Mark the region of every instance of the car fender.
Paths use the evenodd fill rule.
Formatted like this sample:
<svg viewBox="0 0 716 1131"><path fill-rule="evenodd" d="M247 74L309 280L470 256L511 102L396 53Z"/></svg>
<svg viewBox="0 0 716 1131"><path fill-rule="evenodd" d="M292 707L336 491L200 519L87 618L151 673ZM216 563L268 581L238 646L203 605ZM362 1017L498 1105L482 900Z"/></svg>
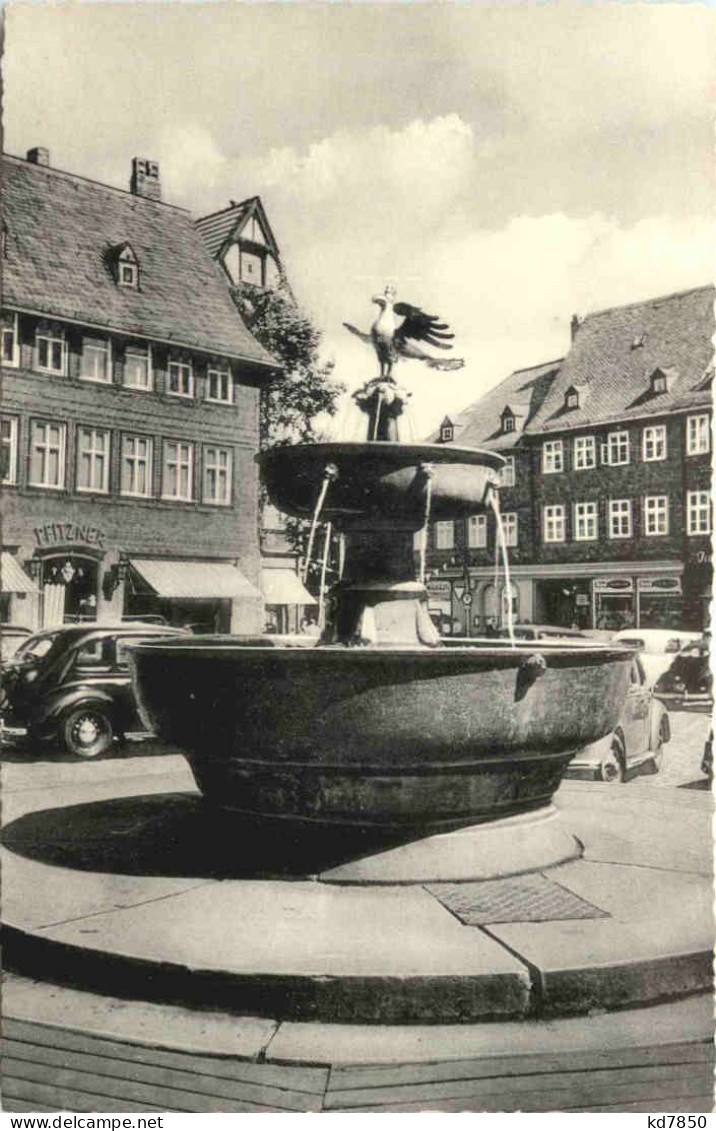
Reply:
<svg viewBox="0 0 716 1131"><path fill-rule="evenodd" d="M649 750L655 750L658 744L659 730L663 719L665 721L666 726L664 742L669 742L671 736L670 724L668 711L661 700L657 698L652 698L650 717L649 746Z"/></svg>
<svg viewBox="0 0 716 1131"><path fill-rule="evenodd" d="M116 713L116 700L100 688L95 689L87 686L73 688L48 700L37 712L33 713L32 724L33 728L45 730L52 726L69 710L90 702L96 703L100 702L108 707L108 713L114 717Z"/></svg>

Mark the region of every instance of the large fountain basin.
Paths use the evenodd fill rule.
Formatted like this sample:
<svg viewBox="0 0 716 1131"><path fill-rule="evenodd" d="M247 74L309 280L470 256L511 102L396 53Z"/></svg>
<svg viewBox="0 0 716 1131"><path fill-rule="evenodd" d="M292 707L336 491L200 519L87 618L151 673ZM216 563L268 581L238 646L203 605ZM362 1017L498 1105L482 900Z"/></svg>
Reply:
<svg viewBox="0 0 716 1131"><path fill-rule="evenodd" d="M221 807L267 817L409 831L411 836L495 819L547 806L574 751L614 729L628 686L631 651L603 646L551 646L384 650L331 648L293 649L241 645L235 638L209 637L144 643L133 649L134 679L146 721L160 736L184 749L197 783L207 798Z"/></svg>
<svg viewBox="0 0 716 1131"><path fill-rule="evenodd" d="M424 522L426 492L430 481L430 514L432 519L455 517L484 506L488 486L498 481L505 460L498 454L484 450L446 445L409 444L396 442L335 442L281 447L262 453L259 459L268 493L278 508L286 513L309 518L313 515L320 486L327 466L332 465L338 474L331 481L321 511L323 520L337 522L341 528L368 516L374 521L393 523L397 520L407 521L417 528Z"/></svg>

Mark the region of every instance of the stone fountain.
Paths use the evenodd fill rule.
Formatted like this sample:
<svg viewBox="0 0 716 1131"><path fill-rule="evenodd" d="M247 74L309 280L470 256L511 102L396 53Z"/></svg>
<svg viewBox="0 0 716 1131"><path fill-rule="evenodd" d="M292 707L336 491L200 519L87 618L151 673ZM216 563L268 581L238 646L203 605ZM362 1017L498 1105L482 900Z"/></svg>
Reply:
<svg viewBox="0 0 716 1131"><path fill-rule="evenodd" d="M154 730L184 751L203 796L219 809L247 817L332 830L360 830L407 841L483 822L504 831L506 822L521 822L519 871L532 865L524 815L532 814L542 840L535 866L577 855L579 844L561 832L544 844L544 824L564 769L577 749L614 728L629 684L629 650L590 644L517 646L508 640L444 648L428 615L425 585L415 577L413 537L430 520L456 519L486 509L496 494L503 458L492 452L455 446L403 443L395 436L405 396L390 376L368 382L355 398L369 417L368 434L382 438L360 442L302 444L273 449L258 456L270 498L285 513L328 521L346 538L343 576L330 595L328 625L315 648L293 648L265 638L210 637L149 642L134 650L134 676L143 712Z"/></svg>

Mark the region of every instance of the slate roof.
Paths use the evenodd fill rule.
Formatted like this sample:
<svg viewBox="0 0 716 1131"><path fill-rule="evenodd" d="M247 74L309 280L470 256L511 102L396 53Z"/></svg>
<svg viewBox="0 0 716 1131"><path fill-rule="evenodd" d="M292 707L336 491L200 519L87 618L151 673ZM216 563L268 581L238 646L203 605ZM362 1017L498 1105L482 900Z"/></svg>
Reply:
<svg viewBox="0 0 716 1131"><path fill-rule="evenodd" d="M626 420L711 402L710 385L703 380L712 362L714 325L714 286L705 287L589 314L581 324L557 378L528 427L530 433L555 431L591 425L616 419ZM675 371L676 377L667 393L651 393L651 376L657 368ZM565 393L571 385L587 392L576 409L565 409Z"/></svg>
<svg viewBox="0 0 716 1131"><path fill-rule="evenodd" d="M66 318L132 335L170 343L274 367L276 362L248 331L230 297L224 276L209 255L191 216L187 211L47 167L4 155L3 160L3 215L7 228L6 258L3 263L3 303L10 307ZM139 260L140 290L117 286L111 264L113 249L128 241Z"/></svg>
<svg viewBox="0 0 716 1131"><path fill-rule="evenodd" d="M516 371L457 416L454 421L454 444L459 446L484 447L500 451L509 450L515 447L531 420L538 411L555 380L562 362L558 359L544 364ZM502 432L501 414L507 405L515 411L526 411L524 419L517 418L514 432ZM436 443L440 435L437 431L429 440Z"/></svg>
<svg viewBox="0 0 716 1131"><path fill-rule="evenodd" d="M651 300L595 312L582 320L566 359L516 371L465 410L455 420L454 444L510 450L526 435L536 435L695 408L712 406L714 311L715 288L711 285ZM517 420L515 432L501 433L500 415L507 405L515 409L527 399L530 405L526 421ZM657 368L678 374L667 392L652 394L650 377ZM565 408L565 393L572 387L579 392L579 408Z"/></svg>

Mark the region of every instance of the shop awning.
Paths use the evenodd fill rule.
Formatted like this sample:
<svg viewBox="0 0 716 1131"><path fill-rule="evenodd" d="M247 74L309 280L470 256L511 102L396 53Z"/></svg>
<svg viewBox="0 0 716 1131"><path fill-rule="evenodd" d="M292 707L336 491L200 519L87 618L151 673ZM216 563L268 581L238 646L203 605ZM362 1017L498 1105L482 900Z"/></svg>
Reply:
<svg viewBox="0 0 716 1131"><path fill-rule="evenodd" d="M0 590L5 593L37 593L37 585L25 572L13 555L7 552L2 552L0 564Z"/></svg>
<svg viewBox="0 0 716 1131"><path fill-rule="evenodd" d="M243 575L238 568L228 563L207 562L188 560L150 560L132 558L131 565L158 596L166 598L191 599L260 598L261 594Z"/></svg>
<svg viewBox="0 0 716 1131"><path fill-rule="evenodd" d="M269 605L314 605L318 603L305 587L296 573L290 569L273 568L267 568L261 570L261 587L265 603Z"/></svg>

